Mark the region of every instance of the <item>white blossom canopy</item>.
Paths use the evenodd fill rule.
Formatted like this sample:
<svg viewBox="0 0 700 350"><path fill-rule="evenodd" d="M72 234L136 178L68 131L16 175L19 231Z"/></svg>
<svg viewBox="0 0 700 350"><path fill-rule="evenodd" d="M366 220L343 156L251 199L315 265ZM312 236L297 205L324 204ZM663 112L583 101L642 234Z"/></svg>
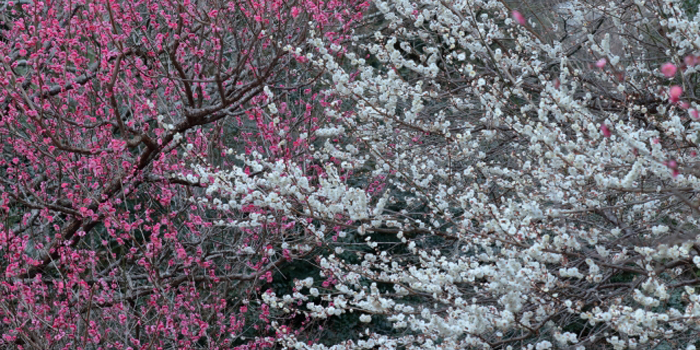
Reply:
<svg viewBox="0 0 700 350"><path fill-rule="evenodd" d="M700 17L690 17L680 1L569 1L539 12L534 4L474 0L373 1L377 13L348 40L335 42L311 35L309 41L316 49L307 56L329 82L325 94L336 101L325 108L325 123L313 136L312 162L323 166L325 175L314 178L305 173L306 164L268 159L263 154L241 155L242 167L218 170L201 163L194 168L198 175L214 179L208 190L219 210L237 211L250 204L269 209L270 215L251 215L221 225L254 227L283 215L309 237L285 245L296 254L325 246L327 253L317 260L323 272L316 280L297 281L293 294L264 293L264 303L284 314L301 314L321 320L354 313L368 330L337 344L309 343L280 326L282 347L302 349L528 349L655 348L694 349L700 318L700 245L697 239L700 171L696 166L699 131L697 88L700 45ZM378 332L372 325L381 320L390 324L391 331ZM265 172L252 176L244 167Z"/></svg>

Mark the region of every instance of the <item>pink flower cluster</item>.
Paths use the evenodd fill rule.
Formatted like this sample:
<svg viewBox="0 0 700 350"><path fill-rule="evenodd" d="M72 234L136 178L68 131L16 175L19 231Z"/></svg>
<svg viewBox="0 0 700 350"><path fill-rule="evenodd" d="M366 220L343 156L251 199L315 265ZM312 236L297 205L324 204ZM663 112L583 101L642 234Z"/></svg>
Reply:
<svg viewBox="0 0 700 350"><path fill-rule="evenodd" d="M515 10L513 11L512 12L512 16L515 21L519 24L521 25L525 25L526 23L526 21L524 17L519 11Z"/></svg>

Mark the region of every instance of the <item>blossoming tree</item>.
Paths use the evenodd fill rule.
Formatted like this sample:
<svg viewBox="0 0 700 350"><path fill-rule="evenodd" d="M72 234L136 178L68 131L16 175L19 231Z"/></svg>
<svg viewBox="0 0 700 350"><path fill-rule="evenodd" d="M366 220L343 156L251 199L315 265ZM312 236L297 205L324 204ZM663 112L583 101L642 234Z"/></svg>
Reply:
<svg viewBox="0 0 700 350"><path fill-rule="evenodd" d="M271 344L269 312L258 304L247 305L274 268L294 259L293 253L279 257L257 253L284 243L278 228L259 232L223 229L207 219L224 217L187 200L208 186L209 178L193 176L187 165L199 157L226 167L230 160L221 158L221 144L236 142L243 148L255 141L268 142L273 124L260 111L261 104L280 103L279 113L296 114L277 123L286 124L311 118L312 109L299 104L283 109L285 99L299 101L302 90L312 88L316 78L304 68L305 57L282 50L288 44L305 51L309 32L339 38L352 22L361 19L362 3L276 0L270 1L6 1L0 1L0 258L0 348L43 349L171 349L248 347L261 348ZM256 216L255 208L248 208L245 215ZM277 101L267 97L279 90Z"/></svg>
<svg viewBox="0 0 700 350"><path fill-rule="evenodd" d="M315 48L305 53L326 81L324 115L313 134L291 133L292 140L307 145L304 158L270 157L262 150L239 155L239 165L218 169L202 161L191 168L211 181L212 208L230 215L255 206L259 214L229 220L222 225L260 229L284 223L289 236L282 248L296 255L311 254L320 271L316 278L298 279L290 292L269 289L260 296L274 316L310 319L298 330L276 322L278 344L295 349L486 349L695 348L700 317L698 219L699 175L696 165L698 131L697 71L700 31L700 17L690 18L682 3L672 0L609 2L569 1L550 9L548 13L534 12L514 2L478 0L373 1L376 10L349 40L333 40L311 31L306 41ZM345 340L308 343L307 334L319 323L351 318L358 322ZM299 53L292 43L283 49Z"/></svg>
<svg viewBox="0 0 700 350"><path fill-rule="evenodd" d="M695 96L700 52L700 16L679 1L564 1L541 11L537 2L479 0L374 1L367 15L367 3L343 1L16 1L2 1L0 16L0 96L0 187L0 330L2 346L27 349L160 348L432 349L484 349L695 348L700 314L700 264L697 151L700 103Z"/></svg>

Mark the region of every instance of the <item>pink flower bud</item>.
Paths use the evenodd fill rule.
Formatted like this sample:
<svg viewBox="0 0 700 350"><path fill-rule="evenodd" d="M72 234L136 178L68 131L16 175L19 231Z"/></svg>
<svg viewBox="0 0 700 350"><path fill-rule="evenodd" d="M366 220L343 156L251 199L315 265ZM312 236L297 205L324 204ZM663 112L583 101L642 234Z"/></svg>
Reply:
<svg viewBox="0 0 700 350"><path fill-rule="evenodd" d="M676 178L679 174L678 163L674 160L673 159L663 162L663 164L672 170L672 177Z"/></svg>
<svg viewBox="0 0 700 350"><path fill-rule="evenodd" d="M690 153L691 157L695 157L697 156L697 152L695 151L691 151Z"/></svg>
<svg viewBox="0 0 700 350"><path fill-rule="evenodd" d="M669 92L669 101L673 103L678 103L683 92L683 89L679 86L675 85L670 87Z"/></svg>
<svg viewBox="0 0 700 350"><path fill-rule="evenodd" d="M607 125L605 124L601 124L601 128L600 126L601 131L603 134L603 136L607 138L611 136L611 132Z"/></svg>
<svg viewBox="0 0 700 350"><path fill-rule="evenodd" d="M513 10L512 12L512 16L515 21L519 24L521 25L525 25L526 23L526 21L524 17L521 13L516 10Z"/></svg>
<svg viewBox="0 0 700 350"><path fill-rule="evenodd" d="M697 110L693 109L689 111L690 115L693 119L700 119L700 115Z"/></svg>
<svg viewBox="0 0 700 350"><path fill-rule="evenodd" d="M686 101L683 101L679 103L679 107L683 109L688 109L690 107L690 103Z"/></svg>
<svg viewBox="0 0 700 350"><path fill-rule="evenodd" d="M695 65L697 61L697 57L696 57L692 55L689 55L684 58L684 62L686 66L690 67Z"/></svg>
<svg viewBox="0 0 700 350"><path fill-rule="evenodd" d="M561 85L560 81L558 78L554 80L554 85L555 89L559 89L560 85Z"/></svg>
<svg viewBox="0 0 700 350"><path fill-rule="evenodd" d="M661 67L661 71L666 77L671 78L675 75L677 70L676 66L672 63L669 62L664 64Z"/></svg>
<svg viewBox="0 0 700 350"><path fill-rule="evenodd" d="M599 68L601 69L607 64L607 60L606 58L602 58L598 60L595 65Z"/></svg>

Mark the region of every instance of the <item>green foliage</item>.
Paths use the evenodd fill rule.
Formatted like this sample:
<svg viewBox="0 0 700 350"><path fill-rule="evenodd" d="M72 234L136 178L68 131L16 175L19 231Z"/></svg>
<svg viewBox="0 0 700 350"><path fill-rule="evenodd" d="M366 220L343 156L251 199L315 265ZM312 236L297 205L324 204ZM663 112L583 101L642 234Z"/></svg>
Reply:
<svg viewBox="0 0 700 350"><path fill-rule="evenodd" d="M634 273L630 272L623 272L610 277L609 282L612 283L627 283L633 281L636 276L638 276Z"/></svg>
<svg viewBox="0 0 700 350"><path fill-rule="evenodd" d="M700 0L684 0L682 3L687 15L692 18L693 17L697 14L699 6L700 6Z"/></svg>

